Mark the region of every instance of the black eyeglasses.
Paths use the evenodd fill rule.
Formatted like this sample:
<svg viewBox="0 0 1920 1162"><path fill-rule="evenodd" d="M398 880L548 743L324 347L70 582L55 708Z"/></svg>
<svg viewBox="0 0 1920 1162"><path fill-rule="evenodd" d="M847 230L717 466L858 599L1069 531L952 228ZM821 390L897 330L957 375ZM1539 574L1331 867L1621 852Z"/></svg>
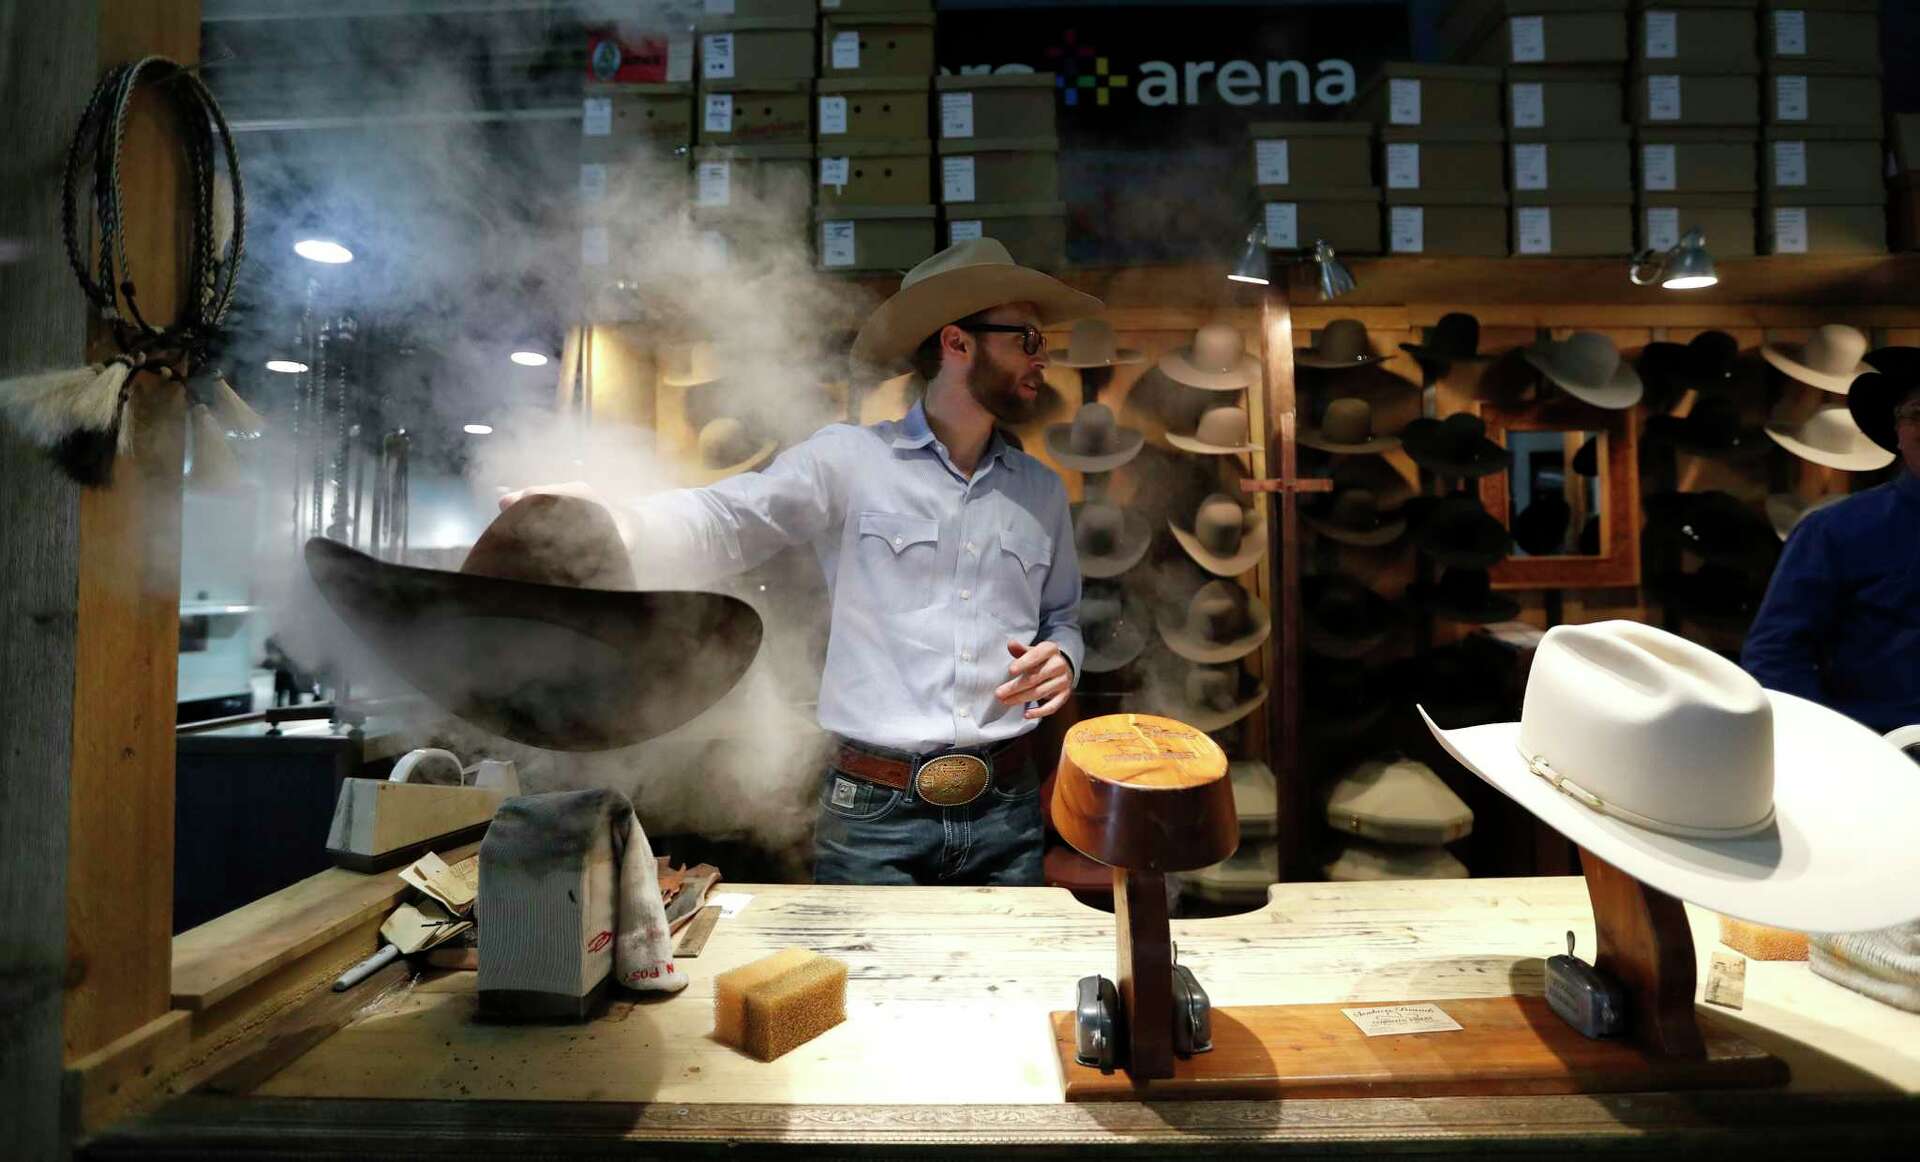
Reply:
<svg viewBox="0 0 1920 1162"><path fill-rule="evenodd" d="M977 324L963 324L962 329L973 332L984 332L1018 334L1022 336L1021 345L1023 352L1030 357L1040 352L1044 344L1044 337L1037 328L1029 324L1012 325L1002 324L979 323Z"/></svg>

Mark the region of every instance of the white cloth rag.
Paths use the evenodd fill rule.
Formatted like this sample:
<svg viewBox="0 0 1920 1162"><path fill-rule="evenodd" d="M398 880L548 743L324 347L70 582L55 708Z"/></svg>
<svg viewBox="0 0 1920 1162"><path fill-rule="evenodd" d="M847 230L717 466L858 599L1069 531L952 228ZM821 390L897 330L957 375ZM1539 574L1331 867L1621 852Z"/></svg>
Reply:
<svg viewBox="0 0 1920 1162"><path fill-rule="evenodd" d="M1814 973L1881 1002L1910 1012L1920 1012L1920 921L1866 932L1809 936L1809 962Z"/></svg>

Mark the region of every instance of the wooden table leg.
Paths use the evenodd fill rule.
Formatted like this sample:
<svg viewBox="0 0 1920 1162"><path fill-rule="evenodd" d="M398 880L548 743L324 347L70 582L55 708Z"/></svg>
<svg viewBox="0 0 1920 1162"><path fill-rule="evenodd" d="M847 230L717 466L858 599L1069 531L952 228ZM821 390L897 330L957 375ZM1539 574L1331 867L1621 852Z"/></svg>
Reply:
<svg viewBox="0 0 1920 1162"><path fill-rule="evenodd" d="M1117 950L1117 982L1129 1051L1125 1068L1135 1080L1173 1077L1171 958L1172 954L1165 877L1162 873L1132 871L1113 868Z"/></svg>
<svg viewBox="0 0 1920 1162"><path fill-rule="evenodd" d="M1631 1039L1650 1051L1672 1057L1701 1058L1706 1054L1694 1007L1696 972L1693 941L1682 902L1651 888L1581 848L1580 856L1595 917L1597 936L1594 966L1620 980L1631 995Z"/></svg>

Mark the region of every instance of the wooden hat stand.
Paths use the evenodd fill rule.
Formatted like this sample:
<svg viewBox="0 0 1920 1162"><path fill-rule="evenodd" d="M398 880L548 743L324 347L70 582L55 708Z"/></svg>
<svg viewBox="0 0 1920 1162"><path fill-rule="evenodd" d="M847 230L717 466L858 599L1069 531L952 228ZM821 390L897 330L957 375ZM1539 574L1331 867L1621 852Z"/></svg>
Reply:
<svg viewBox="0 0 1920 1162"><path fill-rule="evenodd" d="M1367 1036L1343 1009L1375 1008L1387 1002L1228 1007L1211 1010L1212 1051L1181 1058L1172 1052L1172 958L1164 873L1214 863L1231 853L1238 837L1223 756L1211 776L1210 740L1182 724L1137 714L1085 720L1067 732L1052 806L1056 828L1075 849L1113 867L1122 1038L1117 1069L1110 1072L1079 1062L1074 1012L1051 1014L1067 1101L1534 1095L1770 1086L1786 1082L1786 1064L1695 1009L1695 951L1682 902L1641 883L1583 849L1580 854L1598 933L1595 966L1621 983L1628 994L1628 1032L1619 1038L1589 1039L1563 1021L1539 995L1399 1002L1438 1006L1460 1029Z"/></svg>

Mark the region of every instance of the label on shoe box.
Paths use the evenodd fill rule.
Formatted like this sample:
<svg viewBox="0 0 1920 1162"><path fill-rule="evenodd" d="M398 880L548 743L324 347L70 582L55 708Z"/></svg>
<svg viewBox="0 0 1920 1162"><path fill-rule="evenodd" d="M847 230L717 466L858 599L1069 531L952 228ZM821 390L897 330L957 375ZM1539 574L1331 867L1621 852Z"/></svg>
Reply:
<svg viewBox="0 0 1920 1162"><path fill-rule="evenodd" d="M1544 16L1536 15L1511 17L1510 22L1511 56L1512 63L1537 63L1545 60Z"/></svg>
<svg viewBox="0 0 1920 1162"><path fill-rule="evenodd" d="M729 79L733 77L735 68L734 47L734 34L730 33L706 34L702 39L702 76L706 79Z"/></svg>
<svg viewBox="0 0 1920 1162"><path fill-rule="evenodd" d="M821 244L821 262L824 267L852 267L856 262L855 234L855 224L852 220L836 221L829 220L822 223Z"/></svg>
<svg viewBox="0 0 1920 1162"><path fill-rule="evenodd" d="M1673 191L1676 187L1676 146L1669 144L1644 144L1641 151L1642 173L1642 188L1649 191Z"/></svg>
<svg viewBox="0 0 1920 1162"><path fill-rule="evenodd" d="M1673 248L1680 240L1679 211L1677 207L1648 206L1645 211L1646 243L1647 248L1664 251Z"/></svg>
<svg viewBox="0 0 1920 1162"><path fill-rule="evenodd" d="M1264 205L1263 223L1268 247L1272 249L1295 249L1299 248L1298 235L1298 205L1291 202L1271 202Z"/></svg>
<svg viewBox="0 0 1920 1162"><path fill-rule="evenodd" d="M1774 185L1782 187L1804 187L1807 183L1807 167L1806 142L1799 140L1777 140L1772 143Z"/></svg>
<svg viewBox="0 0 1920 1162"><path fill-rule="evenodd" d="M1679 75L1650 75L1646 77L1649 121L1678 121L1682 115L1681 102L1681 85Z"/></svg>
<svg viewBox="0 0 1920 1162"><path fill-rule="evenodd" d="M1389 189L1420 189L1420 147L1418 143L1388 143L1386 147L1386 181Z"/></svg>
<svg viewBox="0 0 1920 1162"><path fill-rule="evenodd" d="M1805 254L1808 249L1808 235L1807 212L1804 207L1776 207L1773 212L1774 253Z"/></svg>
<svg viewBox="0 0 1920 1162"><path fill-rule="evenodd" d="M1388 121L1394 125L1421 125L1421 80L1410 78L1389 78L1389 100Z"/></svg>
<svg viewBox="0 0 1920 1162"><path fill-rule="evenodd" d="M1674 59L1677 55L1677 13L1673 11L1649 10L1644 13L1644 33L1643 56L1649 60Z"/></svg>
<svg viewBox="0 0 1920 1162"><path fill-rule="evenodd" d="M970 138L974 136L974 117L973 94L968 92L942 93L940 97L940 121L942 138Z"/></svg>
<svg viewBox="0 0 1920 1162"><path fill-rule="evenodd" d="M1550 254L1552 249L1551 209L1547 207L1519 207L1516 212L1516 248L1519 254Z"/></svg>
<svg viewBox="0 0 1920 1162"><path fill-rule="evenodd" d="M1255 141L1256 185L1284 185L1290 183L1289 142L1285 139Z"/></svg>
<svg viewBox="0 0 1920 1162"><path fill-rule="evenodd" d="M818 131L820 135L845 135L848 131L848 99L843 96L823 96L818 99Z"/></svg>
<svg viewBox="0 0 1920 1162"><path fill-rule="evenodd" d="M733 97L730 93L707 94L704 102L703 117L703 133L732 133Z"/></svg>
<svg viewBox="0 0 1920 1162"><path fill-rule="evenodd" d="M1422 253L1424 249L1424 208L1417 206L1391 206L1389 212L1390 250L1394 253Z"/></svg>
<svg viewBox="0 0 1920 1162"><path fill-rule="evenodd" d="M1549 188L1548 147L1545 143L1520 143L1513 146L1513 174L1514 188L1518 190L1545 190Z"/></svg>
<svg viewBox="0 0 1920 1162"><path fill-rule="evenodd" d="M1511 85L1510 92L1513 124L1515 128L1543 128L1546 122L1543 84L1536 82L1522 82Z"/></svg>

